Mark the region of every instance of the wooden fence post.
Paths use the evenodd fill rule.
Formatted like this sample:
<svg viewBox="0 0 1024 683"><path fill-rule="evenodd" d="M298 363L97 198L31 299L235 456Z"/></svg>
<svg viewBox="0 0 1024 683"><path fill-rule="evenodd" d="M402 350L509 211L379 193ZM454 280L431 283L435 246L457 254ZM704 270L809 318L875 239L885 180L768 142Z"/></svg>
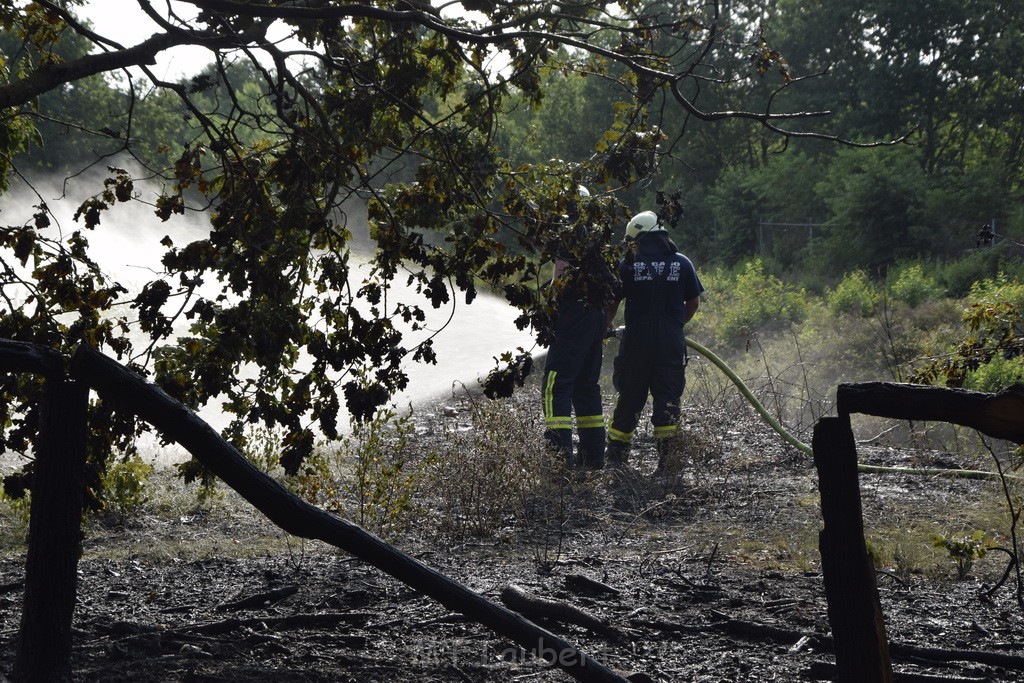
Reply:
<svg viewBox="0 0 1024 683"><path fill-rule="evenodd" d="M13 678L18 683L33 681L71 681L71 626L76 598L78 557L80 552L85 460L86 454L88 389L86 385L58 378L46 380L40 414L40 434L32 476L29 535L23 608Z"/></svg>
<svg viewBox="0 0 1024 683"><path fill-rule="evenodd" d="M838 683L892 683L893 677L886 636L872 562L865 545L857 467L857 455L848 413L832 418L823 418L815 425L812 442L815 466L818 472L824 526L819 537L823 578L834 641Z"/></svg>

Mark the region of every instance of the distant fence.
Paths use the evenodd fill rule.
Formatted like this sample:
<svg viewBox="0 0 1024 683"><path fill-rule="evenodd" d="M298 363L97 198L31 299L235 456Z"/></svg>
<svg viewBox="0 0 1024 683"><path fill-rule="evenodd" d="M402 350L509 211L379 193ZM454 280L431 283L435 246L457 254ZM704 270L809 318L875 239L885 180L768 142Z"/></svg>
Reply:
<svg viewBox="0 0 1024 683"><path fill-rule="evenodd" d="M819 222L805 221L771 221L759 219L757 231L757 253L762 257L773 256L783 252L793 257L800 253L806 248L808 252L812 249L815 235L815 229L820 229L824 224Z"/></svg>

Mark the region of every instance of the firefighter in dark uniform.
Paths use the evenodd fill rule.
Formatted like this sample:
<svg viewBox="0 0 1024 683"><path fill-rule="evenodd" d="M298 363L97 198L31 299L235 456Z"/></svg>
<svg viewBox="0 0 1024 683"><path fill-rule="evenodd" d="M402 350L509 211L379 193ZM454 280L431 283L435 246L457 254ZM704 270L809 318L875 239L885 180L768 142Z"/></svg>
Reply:
<svg viewBox="0 0 1024 683"><path fill-rule="evenodd" d="M593 469L600 469L603 465L606 434L599 380L602 363L603 344L609 325L607 300L595 300L582 284L581 272L585 267L577 256L563 250L556 262L552 283L555 309L554 339L549 348L544 368L542 392L545 423L545 437L549 445L570 463ZM595 231L579 224L575 229L584 240L599 239ZM573 413L579 442L579 458L573 461ZM579 189L581 197L589 197L589 193L582 185ZM606 279L614 279L613 270L606 268ZM591 248L595 255L600 253L600 249ZM606 288L614 283L603 283Z"/></svg>
<svg viewBox="0 0 1024 683"><path fill-rule="evenodd" d="M609 466L622 466L627 464L634 431L649 395L653 402L652 424L659 455L659 471L665 468L665 443L677 432L681 398L685 385L686 348L684 326L698 310L703 287L690 260L679 252L654 212L646 211L635 215L626 228L626 239L632 242L630 251L620 264L621 294L624 301L625 328L615 363L613 380L618 396L608 434L608 444L605 456ZM619 302L615 302L610 312L613 317Z"/></svg>

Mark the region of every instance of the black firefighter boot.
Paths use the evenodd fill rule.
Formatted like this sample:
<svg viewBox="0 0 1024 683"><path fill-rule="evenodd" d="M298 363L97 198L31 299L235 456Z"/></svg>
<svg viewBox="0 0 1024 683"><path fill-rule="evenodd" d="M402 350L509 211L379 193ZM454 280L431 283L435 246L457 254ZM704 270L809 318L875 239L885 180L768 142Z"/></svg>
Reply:
<svg viewBox="0 0 1024 683"><path fill-rule="evenodd" d="M657 466L653 474L656 477L664 477L669 473L670 467L669 444L669 439L662 438L655 440L656 450L658 457L658 461Z"/></svg>
<svg viewBox="0 0 1024 683"><path fill-rule="evenodd" d="M586 470L601 470L604 466L605 442L605 428L584 428L579 430L578 466Z"/></svg>
<svg viewBox="0 0 1024 683"><path fill-rule="evenodd" d="M630 449L630 444L625 442L610 440L607 445L605 452L605 467L617 469L625 468L628 464Z"/></svg>
<svg viewBox="0 0 1024 683"><path fill-rule="evenodd" d="M566 466L571 468L574 463L574 455L571 435L571 431L567 430L546 430L544 434L546 447L547 451L551 453L556 457L562 459Z"/></svg>

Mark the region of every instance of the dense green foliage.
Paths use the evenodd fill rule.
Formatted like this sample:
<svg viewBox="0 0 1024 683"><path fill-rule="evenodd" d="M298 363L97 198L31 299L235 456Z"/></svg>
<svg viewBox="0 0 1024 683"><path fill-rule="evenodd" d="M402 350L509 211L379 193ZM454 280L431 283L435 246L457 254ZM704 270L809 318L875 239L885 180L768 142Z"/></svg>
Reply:
<svg viewBox="0 0 1024 683"><path fill-rule="evenodd" d="M834 283L846 272L860 268L877 278L900 259L933 256L943 260L959 258L976 247L976 234L982 225L994 220L998 234L1018 238L1024 231L1021 203L1021 175L1024 170L1024 95L1006 74L1020 73L1024 66L1024 18L1007 3L873 0L790 1L760 4L757 15L731 4L730 32L762 36L781 55L790 74L822 74L802 88L793 87L778 70L728 94L736 99L719 102L720 91L706 90L697 101L710 97L715 107L742 107L751 91L778 88L775 101L792 110L832 112L827 125L835 134L854 140L894 140L905 136L903 144L864 151L793 137L783 139L741 120L711 123L671 113L654 188L683 191L687 212L676 240L699 263L733 264L758 256L775 272L812 283ZM557 126L532 132L549 143L540 154L559 157L576 152ZM628 204L640 208L652 202L652 195L639 187L626 195ZM607 113L603 100L590 110L595 131ZM570 109L574 123L586 120L587 109ZM552 87L573 88L559 80ZM530 124L543 127L540 115Z"/></svg>

